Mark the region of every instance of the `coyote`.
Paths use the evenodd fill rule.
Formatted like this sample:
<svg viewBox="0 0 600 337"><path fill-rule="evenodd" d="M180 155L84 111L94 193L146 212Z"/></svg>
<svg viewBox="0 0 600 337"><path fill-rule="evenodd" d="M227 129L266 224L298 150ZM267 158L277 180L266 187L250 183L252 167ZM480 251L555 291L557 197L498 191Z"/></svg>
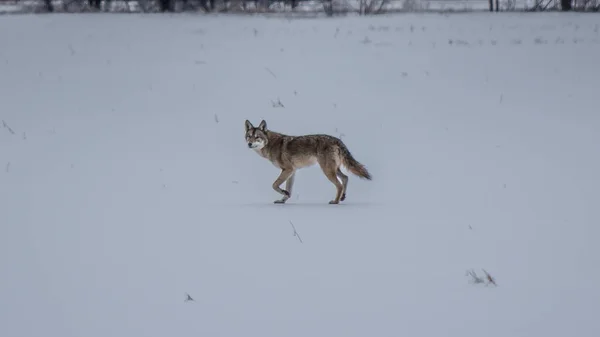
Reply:
<svg viewBox="0 0 600 337"><path fill-rule="evenodd" d="M248 147L254 150L261 156L269 160L277 167L281 169L281 173L272 186L274 190L283 195L283 199L275 200L275 204L284 204L291 196L296 170L305 167L318 163L326 176L335 186L337 191L335 198L328 203L335 204L345 200L348 181L348 177L339 169L343 164L350 172L364 179L371 180L371 175L362 164L355 160L341 139L328 135L323 134L296 136L292 136L268 130L266 121L262 120L258 127L254 127L249 120L245 120L245 137ZM286 189L284 190L279 187L286 181Z"/></svg>

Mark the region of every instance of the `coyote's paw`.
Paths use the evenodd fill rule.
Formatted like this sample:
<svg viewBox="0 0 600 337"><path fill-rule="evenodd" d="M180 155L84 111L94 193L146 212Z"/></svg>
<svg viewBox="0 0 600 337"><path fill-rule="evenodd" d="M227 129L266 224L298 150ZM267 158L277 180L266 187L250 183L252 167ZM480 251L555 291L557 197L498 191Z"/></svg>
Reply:
<svg viewBox="0 0 600 337"><path fill-rule="evenodd" d="M339 204L339 201L333 200L332 200L328 203L331 204Z"/></svg>
<svg viewBox="0 0 600 337"><path fill-rule="evenodd" d="M346 199L346 195L347 194L343 193L340 199L340 201L344 201Z"/></svg>
<svg viewBox="0 0 600 337"><path fill-rule="evenodd" d="M275 200L274 203L278 204L282 204L286 202L290 197L290 193L289 192L285 190L281 190L281 193L285 195L284 196L283 198L279 200Z"/></svg>

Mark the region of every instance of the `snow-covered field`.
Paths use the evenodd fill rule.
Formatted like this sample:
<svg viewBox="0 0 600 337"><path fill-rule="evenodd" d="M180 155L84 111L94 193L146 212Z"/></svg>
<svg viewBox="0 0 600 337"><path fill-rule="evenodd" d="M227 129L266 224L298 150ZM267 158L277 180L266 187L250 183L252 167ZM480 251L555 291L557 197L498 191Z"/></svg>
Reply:
<svg viewBox="0 0 600 337"><path fill-rule="evenodd" d="M293 20L239 16L154 15L51 15L3 16L0 22L0 337L328 336L599 337L600 231L600 110L598 106L600 33L596 14L484 14L412 15ZM264 118L272 130L290 134L325 133L341 136L357 159L368 167L375 180L368 182L351 175L346 203L329 205L336 191L317 166L298 172L292 199L285 206L271 203L280 196L270 188L280 171L247 148L244 138L244 119L257 123ZM498 285L472 284L471 269L481 276L487 271Z"/></svg>

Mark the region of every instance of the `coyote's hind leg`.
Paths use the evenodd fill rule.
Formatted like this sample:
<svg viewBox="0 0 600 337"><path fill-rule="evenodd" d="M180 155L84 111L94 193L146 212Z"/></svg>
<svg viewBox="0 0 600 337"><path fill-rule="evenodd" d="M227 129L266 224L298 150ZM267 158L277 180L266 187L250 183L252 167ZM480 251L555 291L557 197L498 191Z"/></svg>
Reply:
<svg viewBox="0 0 600 337"><path fill-rule="evenodd" d="M330 160L327 159L323 160L319 160L319 165L320 163L321 168L328 179L335 185L336 189L336 194L335 199L328 202L331 204L338 204L342 196L343 190L343 186L338 179L337 174L337 169L335 164L335 160Z"/></svg>
<svg viewBox="0 0 600 337"><path fill-rule="evenodd" d="M346 197L346 194L349 177L346 175L338 168L336 173L339 178L341 179L343 187L343 191L341 196L340 201L344 201Z"/></svg>

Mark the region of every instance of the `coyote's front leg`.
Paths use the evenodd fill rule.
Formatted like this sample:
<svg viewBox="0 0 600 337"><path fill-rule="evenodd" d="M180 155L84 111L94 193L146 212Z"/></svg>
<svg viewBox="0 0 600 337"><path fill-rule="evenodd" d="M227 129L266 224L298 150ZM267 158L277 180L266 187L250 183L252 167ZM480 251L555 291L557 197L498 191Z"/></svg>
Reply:
<svg viewBox="0 0 600 337"><path fill-rule="evenodd" d="M286 181L286 185L285 189L289 194L290 196L288 197L291 197L292 193L295 176L295 172L294 171Z"/></svg>
<svg viewBox="0 0 600 337"><path fill-rule="evenodd" d="M287 188L291 189L293 182L293 176L295 172L293 169L282 169L280 174L276 181L272 184L273 189L284 196L281 200L275 200L274 203L285 203L289 199L291 195L291 191L281 189L280 186L283 182L291 178L292 180L291 185L289 181L286 185Z"/></svg>

